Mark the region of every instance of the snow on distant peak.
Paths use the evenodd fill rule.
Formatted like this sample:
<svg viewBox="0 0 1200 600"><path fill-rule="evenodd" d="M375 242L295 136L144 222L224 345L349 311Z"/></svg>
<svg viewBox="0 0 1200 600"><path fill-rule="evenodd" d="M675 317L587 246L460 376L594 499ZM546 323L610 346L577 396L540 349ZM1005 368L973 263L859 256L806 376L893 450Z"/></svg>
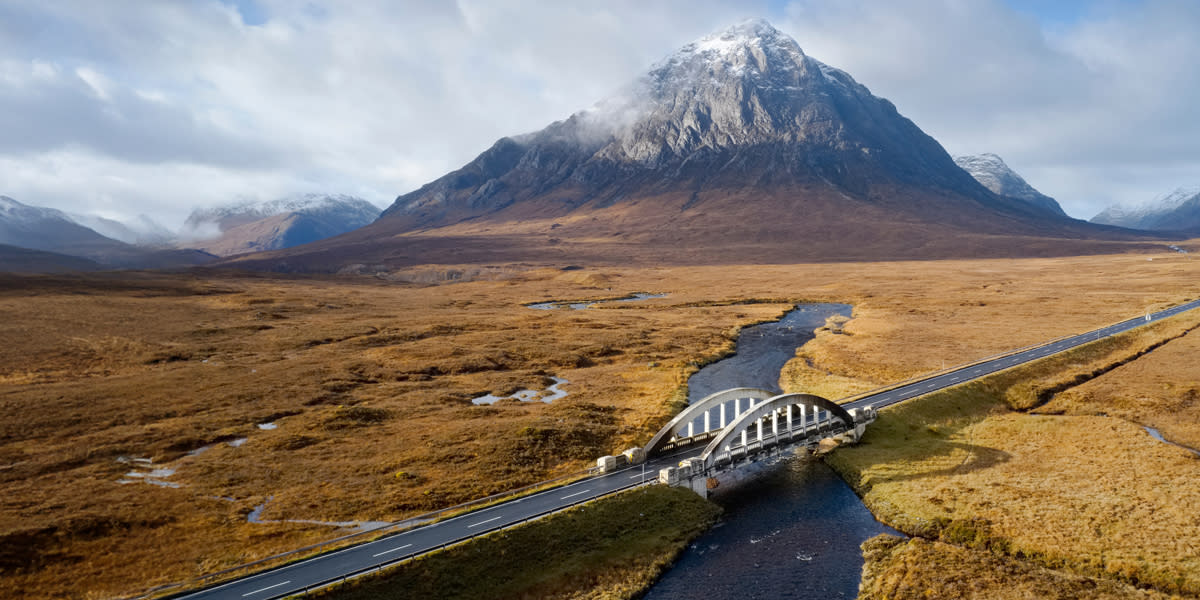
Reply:
<svg viewBox="0 0 1200 600"><path fill-rule="evenodd" d="M801 49L790 37L781 33L764 19L750 19L732 26L724 30L707 35L683 47L665 62L671 62L671 59L679 60L690 55L703 55L718 58L738 53L744 49L755 47L773 46L787 49L803 56Z"/></svg>
<svg viewBox="0 0 1200 600"><path fill-rule="evenodd" d="M1200 186L1183 186L1165 195L1159 197L1148 203L1149 206L1163 211L1177 208L1189 200L1200 195Z"/></svg>
<svg viewBox="0 0 1200 600"><path fill-rule="evenodd" d="M325 209L347 205L360 205L366 201L356 197L344 194L330 194L308 193L285 197L279 199L256 203L252 205L262 213L269 215L280 214L288 212L302 212L317 209Z"/></svg>
<svg viewBox="0 0 1200 600"><path fill-rule="evenodd" d="M1200 186L1182 186L1170 192L1151 198L1115 203L1107 207L1103 212L1124 218L1139 218L1154 214L1167 212L1176 209L1189 200L1200 195Z"/></svg>
<svg viewBox="0 0 1200 600"><path fill-rule="evenodd" d="M759 19L751 19L733 26L725 30L708 35L683 48L684 52L691 48L696 52L713 52L721 54L731 52L748 45L755 41L777 36L779 32L765 20Z"/></svg>
<svg viewBox="0 0 1200 600"><path fill-rule="evenodd" d="M991 152L975 155L955 156L954 160L957 165L968 173L987 189L999 195L1026 201L1060 215L1065 215L1057 201L1043 194L1031 186L1005 163L1001 157Z"/></svg>
<svg viewBox="0 0 1200 600"><path fill-rule="evenodd" d="M354 227L362 226L376 219L381 211L378 207L360 198L343 194L306 193L293 195L267 201L247 200L223 206L194 210L185 222L182 235L187 240L199 240L215 238L230 229L260 220L287 214L302 215L339 223L347 223Z"/></svg>
<svg viewBox="0 0 1200 600"><path fill-rule="evenodd" d="M1171 192L1146 201L1113 204L1091 219L1092 222L1148 230L1176 230L1193 229L1200 226L1200 186L1186 186L1178 188Z"/></svg>
<svg viewBox="0 0 1200 600"><path fill-rule="evenodd" d="M0 196L0 217L11 223L31 223L39 221L52 220L70 221L66 214L61 211L52 208L26 205L6 196Z"/></svg>
<svg viewBox="0 0 1200 600"><path fill-rule="evenodd" d="M288 213L310 213L334 211L356 213L374 219L380 211L377 207L358 197L342 194L305 193L293 195L267 201L245 200L228 205L194 211L188 222L216 220L233 217L244 217L263 218Z"/></svg>

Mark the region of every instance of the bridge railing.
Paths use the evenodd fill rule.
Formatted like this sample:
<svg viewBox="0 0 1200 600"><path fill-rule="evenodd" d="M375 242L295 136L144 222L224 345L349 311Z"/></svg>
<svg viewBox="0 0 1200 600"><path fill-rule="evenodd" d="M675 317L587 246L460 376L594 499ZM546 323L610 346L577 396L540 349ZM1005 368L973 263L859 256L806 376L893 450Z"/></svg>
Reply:
<svg viewBox="0 0 1200 600"><path fill-rule="evenodd" d="M781 431L777 434L773 433L765 433L761 439L748 440L747 444L743 445L731 446L726 450L714 456L713 462L714 466L719 466L732 463L771 448L785 444L800 443L811 444L817 440L847 432L851 429L836 419L824 419L816 424L811 424L806 427L795 427L790 430ZM798 440L799 436L803 436L802 440Z"/></svg>
<svg viewBox="0 0 1200 600"><path fill-rule="evenodd" d="M353 533L200 576L186 581L158 586L127 600L145 600L151 598L174 598L233 579L249 571L268 570L291 563L298 559L311 557L378 537L394 535L511 498L560 486L598 473L597 467L592 467L519 488L491 495L449 507L425 513L400 521Z"/></svg>

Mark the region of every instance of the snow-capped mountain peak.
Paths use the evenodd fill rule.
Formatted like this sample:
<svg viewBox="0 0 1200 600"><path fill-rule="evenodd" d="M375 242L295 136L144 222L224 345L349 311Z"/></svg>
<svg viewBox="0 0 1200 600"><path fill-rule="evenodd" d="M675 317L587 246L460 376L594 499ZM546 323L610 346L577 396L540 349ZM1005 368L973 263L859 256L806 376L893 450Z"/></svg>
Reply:
<svg viewBox="0 0 1200 600"><path fill-rule="evenodd" d="M379 220L399 230L436 227L492 218L515 224L534 214L543 216L597 210L641 196L686 190L689 198L680 209L699 219L706 214L703 204L706 191L758 188L784 194L800 187L827 190L841 199L865 199L889 184L914 190L915 195L931 198L938 193L974 200L948 212L984 207L980 220L1007 219L1009 213L1042 227L1026 201L996 197L955 164L940 145L897 111L894 104L873 94L844 71L825 65L804 53L797 41L762 20L749 20L695 40L657 63L614 96L536 132L501 139L465 167L397 199ZM907 203L896 209L944 219L948 211L932 208L930 204Z"/></svg>
<svg viewBox="0 0 1200 600"><path fill-rule="evenodd" d="M43 221L53 221L58 220L72 222L66 214L59 210L51 208L26 205L6 196L0 196L0 217L9 223L15 224L20 223L35 223Z"/></svg>
<svg viewBox="0 0 1200 600"><path fill-rule="evenodd" d="M188 245L219 255L228 255L289 247L337 235L369 224L377 218L381 209L366 201L350 195L309 193L289 196L267 201L244 201L225 206L194 210L185 223L184 236L192 240Z"/></svg>
<svg viewBox="0 0 1200 600"><path fill-rule="evenodd" d="M1200 195L1200 186L1186 186L1180 187L1169 193L1159 197L1144 206L1145 208L1149 208L1161 210L1170 210L1178 208L1188 201Z"/></svg>
<svg viewBox="0 0 1200 600"><path fill-rule="evenodd" d="M1111 205L1090 220L1095 223L1105 224L1138 229L1168 231L1194 230L1200 228L1200 186L1184 186L1148 201L1132 203L1120 203Z"/></svg>
<svg viewBox="0 0 1200 600"><path fill-rule="evenodd" d="M1041 193L1030 185L997 155L992 153L985 153L977 155L954 156L955 163L995 194L1024 201L1064 217L1065 213L1054 199Z"/></svg>
<svg viewBox="0 0 1200 600"><path fill-rule="evenodd" d="M721 31L712 33L684 46L665 62L691 54L702 54L718 57L740 52L753 51L754 48L770 45L795 54L804 55L799 46L792 38L780 32L764 19L749 19Z"/></svg>
<svg viewBox="0 0 1200 600"><path fill-rule="evenodd" d="M381 210L368 202L353 196L342 194L305 193L293 195L267 201L247 200L236 202L228 205L194 210L185 223L185 230L193 231L216 228L220 232L252 221L289 213L333 217L350 222L366 224L375 219Z"/></svg>

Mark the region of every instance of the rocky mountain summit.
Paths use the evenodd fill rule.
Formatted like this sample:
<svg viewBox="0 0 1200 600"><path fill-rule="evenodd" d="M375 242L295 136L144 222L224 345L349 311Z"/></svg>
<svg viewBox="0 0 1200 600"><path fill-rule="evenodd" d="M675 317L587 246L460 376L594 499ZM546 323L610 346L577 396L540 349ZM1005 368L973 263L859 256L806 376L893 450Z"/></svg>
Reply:
<svg viewBox="0 0 1200 600"><path fill-rule="evenodd" d="M190 239L180 244L200 248L220 256L292 247L345 233L371 223L379 216L380 210L365 200L348 195L304 194L263 202L243 202L232 205L193 211L185 223L183 237Z"/></svg>
<svg viewBox="0 0 1200 600"><path fill-rule="evenodd" d="M995 194L1024 201L1061 216L1067 216L1054 198L1041 193L1030 185L998 156L989 152L977 155L954 156L955 163Z"/></svg>
<svg viewBox="0 0 1200 600"><path fill-rule="evenodd" d="M874 96L848 74L804 54L797 42L762 20L752 20L693 42L659 63L617 95L538 132L502 139L467 166L397 200L383 215L385 219L402 219L412 227L441 226L495 212L522 201L553 195L559 213L589 203L604 204L657 191L684 189L697 192L726 187L767 187L794 184L822 184L867 200L882 184L930 187L974 200L978 208L1025 211L1026 206L998 199L957 168L941 146L898 112L890 102Z"/></svg>
<svg viewBox="0 0 1200 600"><path fill-rule="evenodd" d="M271 269L376 272L390 266L428 263L455 264L502 261L687 262L838 260L1031 255L1102 251L1099 244L1077 242L1132 235L1067 218L1056 205L994 194L957 165L941 145L847 73L807 56L797 42L762 20L750 20L692 42L656 64L614 96L535 132L502 138L468 164L400 197L372 224L354 232L287 251L238 260Z"/></svg>
<svg viewBox="0 0 1200 600"><path fill-rule="evenodd" d="M1108 207L1090 220L1094 223L1112 225L1134 229L1157 231L1200 231L1200 186L1182 187L1147 203L1137 204L1116 204Z"/></svg>
<svg viewBox="0 0 1200 600"><path fill-rule="evenodd" d="M26 248L56 252L63 252L72 248L104 243L110 240L90 229L78 224L63 212L56 209L27 205L6 196L0 196L0 243Z"/></svg>

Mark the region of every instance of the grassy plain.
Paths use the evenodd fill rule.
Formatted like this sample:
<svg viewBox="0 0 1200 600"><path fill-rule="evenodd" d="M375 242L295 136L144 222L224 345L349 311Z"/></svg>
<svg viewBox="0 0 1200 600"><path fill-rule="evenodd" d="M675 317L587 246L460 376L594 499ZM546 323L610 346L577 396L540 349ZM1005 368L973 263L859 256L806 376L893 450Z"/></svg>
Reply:
<svg viewBox="0 0 1200 600"><path fill-rule="evenodd" d="M1200 335L1190 335L1172 342L1137 360L1121 366L1111 372L1055 395L1039 412L1050 414L1079 415L1107 415L1158 429L1167 439L1192 448L1200 449L1200 359Z"/></svg>
<svg viewBox="0 0 1200 600"><path fill-rule="evenodd" d="M686 489L649 486L587 504L520 527L496 533L403 564L383 573L329 590L328 597L340 600L362 600L410 598L470 599L572 599L631 598L649 586L694 537L706 530L720 513L720 508Z"/></svg>
<svg viewBox="0 0 1200 600"><path fill-rule="evenodd" d="M1200 315L1188 314L884 410L860 446L841 449L827 460L858 490L876 517L911 535L1030 562L1026 569L1048 568L1079 576L1150 588L1168 594L1200 595L1200 460L1189 451L1153 440L1140 426L1125 419L1095 414L1068 416L1039 414L1057 393L1089 380L1101 381L1176 344L1190 343L1200 325ZM943 552L945 560L931 565L929 573L954 572L959 577L1001 590L1004 571L970 570L997 562L993 559L966 561L959 551ZM909 567L901 563L873 567L886 581ZM937 547L919 546L918 552L927 558L938 553Z"/></svg>
<svg viewBox="0 0 1200 600"><path fill-rule="evenodd" d="M1171 596L1150 590L1139 589L1129 584L1065 573L990 552L938 541L913 538L907 541L893 536L880 535L864 544L865 568L859 596L860 600L925 600L931 598L966 600L1076 600L1084 598L1094 600L1157 599Z"/></svg>
<svg viewBox="0 0 1200 600"><path fill-rule="evenodd" d="M645 441L678 407L688 373L730 351L739 326L776 318L798 301L839 301L856 307L844 334L822 333L819 342L789 366L784 383L833 395L893 382L942 367L1091 328L1191 298L1200 262L1169 253L1050 259L650 268L423 268L371 277L290 278L232 273L0 276L0 367L0 560L0 588L5 596L98 598L128 595L345 533L336 526L283 522L247 523L247 514L261 505L263 520L392 521L580 469L599 456ZM547 387L551 376L565 377L568 396L552 404L502 401L492 406L473 406L471 397ZM669 293L665 298L571 310L537 311L523 304L551 300L612 298L635 292ZM161 479L179 488L152 486L129 474L176 468Z"/></svg>

